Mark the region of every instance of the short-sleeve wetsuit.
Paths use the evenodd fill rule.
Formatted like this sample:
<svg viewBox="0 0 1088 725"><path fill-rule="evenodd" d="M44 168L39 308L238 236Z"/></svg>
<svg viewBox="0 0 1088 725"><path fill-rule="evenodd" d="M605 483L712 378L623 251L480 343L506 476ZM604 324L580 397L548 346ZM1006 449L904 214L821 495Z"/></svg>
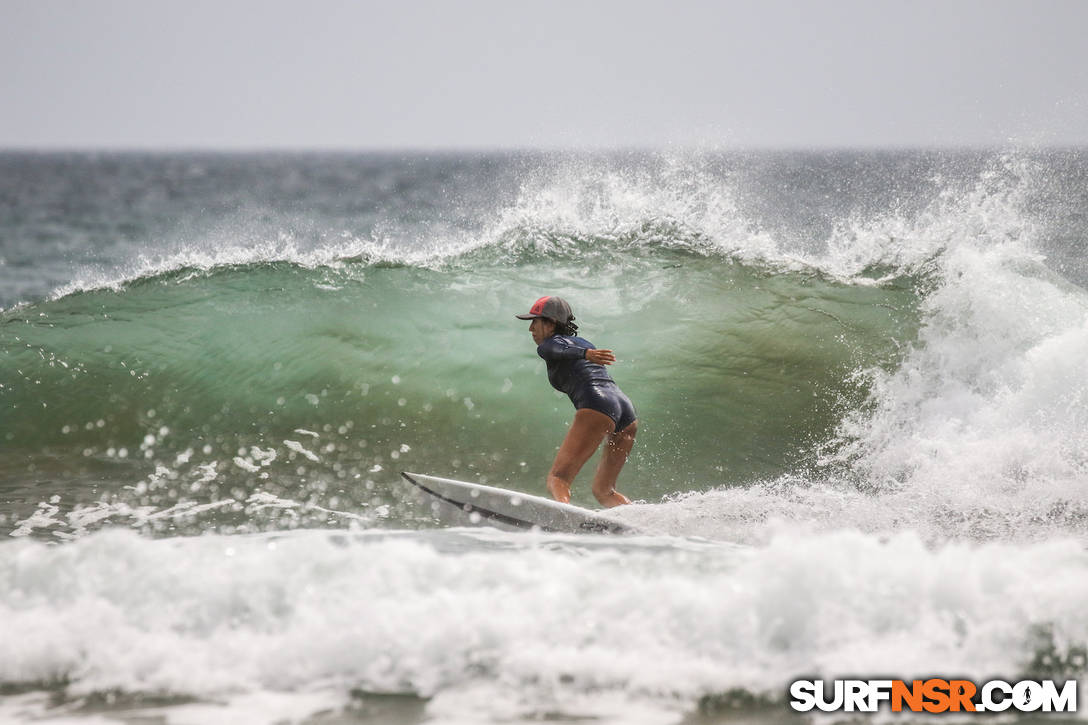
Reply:
<svg viewBox="0 0 1088 725"><path fill-rule="evenodd" d="M555 389L567 394L576 409L589 408L608 415L615 422L615 432L620 432L638 417L631 402L619 388L602 365L588 361L585 357L587 349L596 349L592 343L580 337L556 335L539 344L536 353L546 361L549 381Z"/></svg>

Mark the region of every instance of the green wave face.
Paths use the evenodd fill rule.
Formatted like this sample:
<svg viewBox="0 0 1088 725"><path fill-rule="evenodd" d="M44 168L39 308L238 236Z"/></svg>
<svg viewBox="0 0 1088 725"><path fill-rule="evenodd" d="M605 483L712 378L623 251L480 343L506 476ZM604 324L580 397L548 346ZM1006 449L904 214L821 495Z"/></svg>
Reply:
<svg viewBox="0 0 1088 725"><path fill-rule="evenodd" d="M858 406L866 393L854 372L876 365L894 366L901 345L916 335L918 296L910 279L870 284L834 282L811 272L775 270L691 251L656 248L630 253L614 246L601 254L557 253L535 255L523 250L481 249L436 268L348 260L331 267L309 268L286 262L179 270L8 311L0 319L0 438L6 450L0 476L38 483L23 503L33 508L46 481L68 501L119 500L160 507L181 500L244 499L266 491L330 508L394 503L400 498L396 472L405 468L538 492L574 410L567 399L551 389L524 322L513 317L541 294L560 293L571 301L585 338L616 351L619 361L610 371L640 411L639 441L620 482L630 497L646 498L775 476L811 462L813 447L826 439L845 412ZM575 500L589 502L587 469L580 478Z"/></svg>

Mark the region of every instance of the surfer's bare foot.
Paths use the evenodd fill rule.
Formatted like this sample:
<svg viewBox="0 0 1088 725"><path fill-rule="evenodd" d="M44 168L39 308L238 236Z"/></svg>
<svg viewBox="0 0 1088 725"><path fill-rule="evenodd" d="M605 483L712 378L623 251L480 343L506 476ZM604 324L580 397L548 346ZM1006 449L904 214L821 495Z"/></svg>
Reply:
<svg viewBox="0 0 1088 725"><path fill-rule="evenodd" d="M567 482L555 476L549 475L547 479L547 489L554 500L564 503L570 503L570 483Z"/></svg>
<svg viewBox="0 0 1088 725"><path fill-rule="evenodd" d="M597 499L604 507L608 508L631 503L629 499L624 495L614 489L605 495L595 494Z"/></svg>

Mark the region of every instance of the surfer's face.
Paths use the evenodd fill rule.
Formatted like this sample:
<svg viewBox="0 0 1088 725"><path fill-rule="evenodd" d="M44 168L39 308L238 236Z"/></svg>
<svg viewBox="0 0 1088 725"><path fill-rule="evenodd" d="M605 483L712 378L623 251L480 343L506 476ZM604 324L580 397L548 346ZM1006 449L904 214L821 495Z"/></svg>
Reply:
<svg viewBox="0 0 1088 725"><path fill-rule="evenodd" d="M529 329L534 341L538 345L554 335L556 326L554 322L546 318L534 318L531 322Z"/></svg>

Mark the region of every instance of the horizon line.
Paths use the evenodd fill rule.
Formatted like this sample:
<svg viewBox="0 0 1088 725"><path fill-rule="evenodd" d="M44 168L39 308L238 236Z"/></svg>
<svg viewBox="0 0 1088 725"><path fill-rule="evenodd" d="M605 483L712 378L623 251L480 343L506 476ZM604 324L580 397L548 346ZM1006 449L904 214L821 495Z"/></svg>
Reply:
<svg viewBox="0 0 1088 725"><path fill-rule="evenodd" d="M819 152L939 152L1064 150L1068 151L1088 148L1088 142L1034 143L1006 141L1002 142L916 144L818 144L804 145L780 144L723 145L691 144L588 146L555 146L409 145L397 146L273 145L234 146L196 145L34 145L28 144L0 145L0 154L88 154L101 153L132 154L335 154L415 155L436 154L537 154L548 153L571 154L692 153L731 153L754 152L780 153Z"/></svg>

